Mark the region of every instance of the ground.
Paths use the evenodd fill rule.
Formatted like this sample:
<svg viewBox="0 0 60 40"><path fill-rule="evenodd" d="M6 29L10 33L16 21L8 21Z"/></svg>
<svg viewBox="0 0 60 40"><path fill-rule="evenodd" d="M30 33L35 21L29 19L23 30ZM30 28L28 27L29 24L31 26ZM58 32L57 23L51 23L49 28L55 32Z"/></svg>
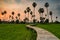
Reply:
<svg viewBox="0 0 60 40"><path fill-rule="evenodd" d="M27 29L25 24L0 24L0 40L36 40L36 33L33 32L35 31L28 29ZM40 28L42 28L52 33L59 38L60 38L60 24L37 24L36 26Z"/></svg>
<svg viewBox="0 0 60 40"><path fill-rule="evenodd" d="M35 40L36 37L34 32L26 28L25 24L0 24L0 40Z"/></svg>
<svg viewBox="0 0 60 40"><path fill-rule="evenodd" d="M40 28L42 28L52 33L60 39L60 24L37 24L36 26Z"/></svg>

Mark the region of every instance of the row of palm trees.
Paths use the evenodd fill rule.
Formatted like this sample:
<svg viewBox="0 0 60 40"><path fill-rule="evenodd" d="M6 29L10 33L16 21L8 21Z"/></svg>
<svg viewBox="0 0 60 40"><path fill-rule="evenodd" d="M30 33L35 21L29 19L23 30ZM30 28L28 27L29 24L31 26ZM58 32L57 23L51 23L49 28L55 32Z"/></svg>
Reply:
<svg viewBox="0 0 60 40"><path fill-rule="evenodd" d="M39 11L40 17L40 22L49 22L49 15L51 16L51 22L53 22L52 17L52 11L48 12L49 3L47 1L44 6L45 6L47 14L46 13L44 18L43 16L44 12L44 8L39 8L38 13ZM36 1L35 3L34 1L32 5L33 6L34 10L33 8L34 11L32 12L30 8L31 7L27 7L25 11L24 9L25 17L24 22L27 22L25 21L29 22L30 20L29 21L29 17L30 19L29 14L31 14L31 19L33 19L33 22L36 22L35 15L36 17L35 13L35 9L37 5ZM13 15L9 15L9 19L12 21L14 21L14 16L15 14L13 10L11 14ZM16 17L15 16L16 20L21 20L20 17L20 13L18 13ZM5 11L1 13L4 17L6 17L7 11ZM28 13L28 17L26 17L26 13ZM56 21L57 19L59 17L56 17ZM5 20L3 17L3 22ZM48 18L46 18L47 16Z"/></svg>
<svg viewBox="0 0 60 40"><path fill-rule="evenodd" d="M10 16L9 14L9 21L12 20L10 21L14 21L14 17L15 13L13 10ZM7 11L4 11L0 14L3 16L3 20L4 22L6 17ZM20 14L19 12L15 18L17 19L15 20L20 20Z"/></svg>
<svg viewBox="0 0 60 40"><path fill-rule="evenodd" d="M43 8L39 8L38 13L39 11L40 16L40 20L43 21L44 18L43 17L44 9ZM31 14L33 18L34 21L35 19L35 9L37 5L36 2L33 2L32 7L33 5L34 10ZM25 15L28 11L28 19L29 17L29 12L31 11L30 7L27 7L25 11L24 10ZM47 4L46 2L44 6L46 7L47 11L47 16L48 14L48 8L49 6L48 1ZM52 11L51 12L52 14ZM33 14L32 15L32 13L33 13ZM42 14L42 15L41 16L41 14ZM52 17L51 16L51 18L52 18Z"/></svg>
<svg viewBox="0 0 60 40"><path fill-rule="evenodd" d="M45 6L47 14L45 14L45 19L44 16L43 18L44 8L39 8L38 13L39 11L40 17L40 21L43 22L44 22L44 20L47 22L49 22L49 14L51 17L51 22L53 22L52 16L52 14L53 16L52 11L48 12L49 3L47 1L44 6ZM36 21L35 16L35 9L37 5L36 1L35 3L34 1L32 5L34 9L33 13L30 8L31 7L27 7L25 11L24 10L25 15L28 11L28 21L29 19L29 12L32 12L30 14L32 15L33 19L33 21ZM57 19L59 17L56 17L56 21ZM47 17L47 18L46 19L46 17Z"/></svg>

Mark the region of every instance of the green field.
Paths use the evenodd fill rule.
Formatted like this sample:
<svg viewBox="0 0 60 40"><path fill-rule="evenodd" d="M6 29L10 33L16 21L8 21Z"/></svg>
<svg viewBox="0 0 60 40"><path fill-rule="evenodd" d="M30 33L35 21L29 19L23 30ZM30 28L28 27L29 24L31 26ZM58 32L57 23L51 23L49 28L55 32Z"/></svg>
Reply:
<svg viewBox="0 0 60 40"><path fill-rule="evenodd" d="M60 24L37 24L37 27L39 27L49 31L59 38L60 40Z"/></svg>
<svg viewBox="0 0 60 40"><path fill-rule="evenodd" d="M32 31L26 28L25 24L0 24L0 40L35 40L36 38L36 33L33 32L35 31Z"/></svg>

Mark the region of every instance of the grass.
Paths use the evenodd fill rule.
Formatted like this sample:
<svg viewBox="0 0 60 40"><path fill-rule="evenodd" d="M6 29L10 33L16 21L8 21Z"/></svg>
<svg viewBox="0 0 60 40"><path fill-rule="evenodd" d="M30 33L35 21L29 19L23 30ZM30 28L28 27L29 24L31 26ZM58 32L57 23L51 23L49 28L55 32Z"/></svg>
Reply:
<svg viewBox="0 0 60 40"><path fill-rule="evenodd" d="M34 33L34 30L32 31L26 28L25 24L0 24L0 40L36 40L36 33Z"/></svg>
<svg viewBox="0 0 60 40"><path fill-rule="evenodd" d="M43 28L43 29L47 30L52 33L60 39L60 24L37 24L37 27Z"/></svg>

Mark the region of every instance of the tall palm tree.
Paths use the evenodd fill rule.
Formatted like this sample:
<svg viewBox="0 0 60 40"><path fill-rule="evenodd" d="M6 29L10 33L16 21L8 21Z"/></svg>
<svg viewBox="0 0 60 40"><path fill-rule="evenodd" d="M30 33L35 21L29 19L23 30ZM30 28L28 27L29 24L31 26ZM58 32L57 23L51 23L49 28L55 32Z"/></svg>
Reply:
<svg viewBox="0 0 60 40"><path fill-rule="evenodd" d="M56 15L56 20L57 22L57 18L58 18Z"/></svg>
<svg viewBox="0 0 60 40"><path fill-rule="evenodd" d="M49 3L47 1L44 6L45 6L47 11L47 16L49 20L49 15L48 11Z"/></svg>
<svg viewBox="0 0 60 40"><path fill-rule="evenodd" d="M43 17L43 12L44 12L44 9L43 8L40 8L38 11L40 13L40 16L42 16ZM41 15L42 14L42 15Z"/></svg>
<svg viewBox="0 0 60 40"><path fill-rule="evenodd" d="M4 11L4 15L5 14L8 12Z"/></svg>
<svg viewBox="0 0 60 40"><path fill-rule="evenodd" d="M9 15L9 20L11 17L11 15Z"/></svg>
<svg viewBox="0 0 60 40"><path fill-rule="evenodd" d="M35 7L37 6L36 2L33 2L32 6L34 7L34 20L35 18Z"/></svg>
<svg viewBox="0 0 60 40"><path fill-rule="evenodd" d="M5 17L6 17L7 11L5 9L4 14ZM4 18L4 19L5 19L5 18Z"/></svg>
<svg viewBox="0 0 60 40"><path fill-rule="evenodd" d="M32 14L33 12L32 11L30 12L31 16L31 21L32 19Z"/></svg>
<svg viewBox="0 0 60 40"><path fill-rule="evenodd" d="M47 15L46 13L45 16L45 20L47 16Z"/></svg>
<svg viewBox="0 0 60 40"><path fill-rule="evenodd" d="M20 13L18 13L19 21L20 19Z"/></svg>
<svg viewBox="0 0 60 40"><path fill-rule="evenodd" d="M29 12L31 11L30 7L26 7L28 8L26 9L28 13L28 20L29 18Z"/></svg>
<svg viewBox="0 0 60 40"><path fill-rule="evenodd" d="M4 12L1 13L1 14L3 17L3 22L4 20Z"/></svg>
<svg viewBox="0 0 60 40"><path fill-rule="evenodd" d="M12 12L13 17L14 16L14 12Z"/></svg>
<svg viewBox="0 0 60 40"><path fill-rule="evenodd" d="M25 17L26 19L26 15L27 11L25 10L24 9Z"/></svg>
<svg viewBox="0 0 60 40"><path fill-rule="evenodd" d="M38 11L40 15L41 18L41 7Z"/></svg>
<svg viewBox="0 0 60 40"><path fill-rule="evenodd" d="M15 13L14 12L13 10L12 15L12 22L14 19L14 17L13 17Z"/></svg>
<svg viewBox="0 0 60 40"><path fill-rule="evenodd" d="M4 15L4 12L0 13L3 15Z"/></svg>
<svg viewBox="0 0 60 40"><path fill-rule="evenodd" d="M9 15L9 20L11 20L10 17L11 19L11 15Z"/></svg>
<svg viewBox="0 0 60 40"><path fill-rule="evenodd" d="M40 20L43 21L43 15L44 9L42 8L41 7L38 11L40 15Z"/></svg>
<svg viewBox="0 0 60 40"><path fill-rule="evenodd" d="M16 18L15 16L16 20L18 19L17 15Z"/></svg>
<svg viewBox="0 0 60 40"><path fill-rule="evenodd" d="M52 22L53 22L52 17L52 11L50 11L51 21Z"/></svg>

